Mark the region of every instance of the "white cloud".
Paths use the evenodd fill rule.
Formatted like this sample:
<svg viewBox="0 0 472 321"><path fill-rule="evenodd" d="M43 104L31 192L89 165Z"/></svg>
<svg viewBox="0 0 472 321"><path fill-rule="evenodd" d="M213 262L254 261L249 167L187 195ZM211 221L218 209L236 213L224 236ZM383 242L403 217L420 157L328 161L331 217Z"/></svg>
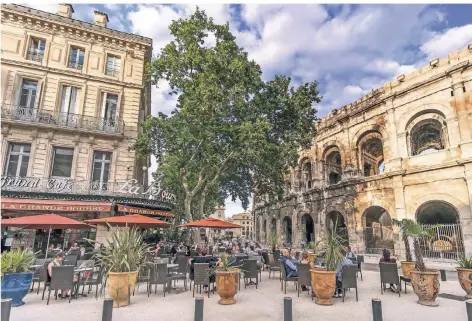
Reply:
<svg viewBox="0 0 472 321"><path fill-rule="evenodd" d="M236 214L244 212L241 201L238 199L237 201L233 202L229 196L225 201L225 217L230 217ZM246 210L251 211L252 209L252 199L250 199L250 203L248 209Z"/></svg>
<svg viewBox="0 0 472 321"><path fill-rule="evenodd" d="M468 24L460 27L451 28L441 33L435 34L433 38L428 41L421 46L421 51L426 54L429 59L446 56L448 54L453 51L462 49L472 42L472 24Z"/></svg>

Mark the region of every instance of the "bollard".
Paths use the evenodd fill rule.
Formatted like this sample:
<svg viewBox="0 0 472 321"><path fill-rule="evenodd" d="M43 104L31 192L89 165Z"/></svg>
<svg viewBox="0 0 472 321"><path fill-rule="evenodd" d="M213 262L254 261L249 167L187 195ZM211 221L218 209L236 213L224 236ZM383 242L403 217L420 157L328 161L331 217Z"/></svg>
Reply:
<svg viewBox="0 0 472 321"><path fill-rule="evenodd" d="M290 297L285 297L284 300L284 321L292 321L292 316L293 318L292 311L292 298Z"/></svg>
<svg viewBox="0 0 472 321"><path fill-rule="evenodd" d="M466 302L466 306L468 319L466 320L471 321L472 321L472 300L467 300Z"/></svg>
<svg viewBox="0 0 472 321"><path fill-rule="evenodd" d="M447 281L446 275L446 271L444 269L440 269L441 281Z"/></svg>
<svg viewBox="0 0 472 321"><path fill-rule="evenodd" d="M1 302L1 321L9 321L10 317L11 307L11 299L2 299Z"/></svg>
<svg viewBox="0 0 472 321"><path fill-rule="evenodd" d="M382 313L381 300L379 299L372 299L372 305L373 321L383 321Z"/></svg>
<svg viewBox="0 0 472 321"><path fill-rule="evenodd" d="M112 321L113 303L113 299L111 298L106 298L103 303L103 308L102 321Z"/></svg>
<svg viewBox="0 0 472 321"><path fill-rule="evenodd" d="M203 312L204 298L202 297L199 297L195 298L195 310L194 321L203 321Z"/></svg>

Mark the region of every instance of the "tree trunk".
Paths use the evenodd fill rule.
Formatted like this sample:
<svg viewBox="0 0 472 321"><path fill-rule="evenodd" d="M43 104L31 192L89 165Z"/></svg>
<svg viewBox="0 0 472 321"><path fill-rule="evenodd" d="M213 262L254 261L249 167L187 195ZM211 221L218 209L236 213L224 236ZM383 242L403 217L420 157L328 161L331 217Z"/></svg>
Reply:
<svg viewBox="0 0 472 321"><path fill-rule="evenodd" d="M422 272L426 271L426 268L423 259L423 254L422 254L418 238L414 238L414 249L416 260L415 269Z"/></svg>
<svg viewBox="0 0 472 321"><path fill-rule="evenodd" d="M184 201L184 211L187 222L189 222L193 220L191 209L192 197L187 193L185 198ZM192 232L194 231L191 229L190 229L188 234L187 232L187 243L188 241L190 245L191 244L193 237Z"/></svg>
<svg viewBox="0 0 472 321"><path fill-rule="evenodd" d="M405 252L406 260L407 262L411 262L413 261L412 258L410 246L408 238L408 236L403 231L402 236L402 237L405 247Z"/></svg>

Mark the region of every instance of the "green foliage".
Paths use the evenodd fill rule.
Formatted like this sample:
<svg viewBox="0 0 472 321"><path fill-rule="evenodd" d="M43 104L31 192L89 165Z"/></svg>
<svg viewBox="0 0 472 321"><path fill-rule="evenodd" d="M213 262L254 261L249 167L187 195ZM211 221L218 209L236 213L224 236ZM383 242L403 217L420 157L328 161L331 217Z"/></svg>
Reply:
<svg viewBox="0 0 472 321"><path fill-rule="evenodd" d="M314 241L310 241L307 245L307 249L311 250L315 250L316 248L316 243Z"/></svg>
<svg viewBox="0 0 472 321"><path fill-rule="evenodd" d="M163 187L177 196L176 216L187 221L203 217L213 212L216 205L220 204L228 197L241 200L243 207L247 208L252 192L268 195L269 200L281 197L283 193L283 174L297 162L299 149L309 147L312 138L316 112L312 105L320 101L317 82L302 84L297 88L290 87L291 79L282 75L266 82L261 79L261 67L248 59L248 54L237 45L228 25L217 25L198 8L190 17L173 21L169 28L174 39L166 45L147 68L147 76L156 87L162 79L170 82L170 95L178 95L176 106L170 117L163 114L146 119L142 124L142 130L134 147L140 155L154 154L159 168L154 175ZM213 47L207 44L210 33L214 41Z"/></svg>
<svg viewBox="0 0 472 321"><path fill-rule="evenodd" d="M275 249L280 246L280 241L278 237L276 232L271 232L270 237L270 244L273 249Z"/></svg>
<svg viewBox="0 0 472 321"><path fill-rule="evenodd" d="M14 250L6 252L1 254L1 275L7 274L29 272L29 266L33 265L36 259L34 254L26 250L22 251L18 250Z"/></svg>
<svg viewBox="0 0 472 321"><path fill-rule="evenodd" d="M472 256L471 256L468 258L464 255L457 260L458 268L468 269L472 269Z"/></svg>
<svg viewBox="0 0 472 321"><path fill-rule="evenodd" d="M342 237L337 234L337 221L332 231L326 229L325 234L324 240L318 243L317 246L319 252L324 252L324 260L325 266L328 271L335 271L338 266L340 261L344 258L346 251L345 241Z"/></svg>
<svg viewBox="0 0 472 321"><path fill-rule="evenodd" d="M409 242L407 232L406 234L405 229L408 229L408 225L412 222L415 223L411 220L407 219L403 219L400 221L392 218L392 222L394 225L399 227L402 234L402 239L404 243L405 249L405 257L407 262L413 262L412 258L410 244Z"/></svg>

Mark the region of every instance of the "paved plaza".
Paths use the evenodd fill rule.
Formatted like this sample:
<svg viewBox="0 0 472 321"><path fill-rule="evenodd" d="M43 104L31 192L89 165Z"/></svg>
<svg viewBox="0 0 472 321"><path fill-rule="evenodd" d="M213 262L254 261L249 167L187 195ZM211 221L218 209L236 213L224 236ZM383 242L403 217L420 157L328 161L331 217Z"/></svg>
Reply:
<svg viewBox="0 0 472 321"><path fill-rule="evenodd" d="M380 292L379 275L378 271L363 271L363 282L358 278L359 294L359 303L355 299L355 293L352 289L347 295L345 303L340 299L334 299L334 305L329 307L316 305L305 291L299 298L293 284L288 285L286 296L293 297L293 312L294 320L336 320L363 321L372 320L371 298L381 298L383 308L383 321L426 320L430 321L459 320L467 320L465 303L450 299L438 298L439 306L435 308L422 306L416 303L417 298L409 285L406 294L402 293L401 297L394 293L388 292L381 296ZM280 289L280 282L276 279L268 279L268 272L262 272L262 279L257 290L252 286L244 290L244 284L236 297L237 303L231 306L222 306L217 303L219 297L216 293L204 299L204 321L283 320L283 299L285 295ZM139 292L133 297L131 306L113 310L113 321L144 320L161 321L194 320L194 301L191 291L183 292L172 292L164 298L161 291L147 298L145 285L141 285ZM12 309L10 321L49 321L54 320L81 321L101 320L103 298L96 300L93 295L69 302L52 299L48 307L41 299L41 295L29 294L25 299L27 305ZM448 281L441 283L441 292L462 296L465 295L453 273L448 273ZM179 282L177 288L183 287L183 282Z"/></svg>

